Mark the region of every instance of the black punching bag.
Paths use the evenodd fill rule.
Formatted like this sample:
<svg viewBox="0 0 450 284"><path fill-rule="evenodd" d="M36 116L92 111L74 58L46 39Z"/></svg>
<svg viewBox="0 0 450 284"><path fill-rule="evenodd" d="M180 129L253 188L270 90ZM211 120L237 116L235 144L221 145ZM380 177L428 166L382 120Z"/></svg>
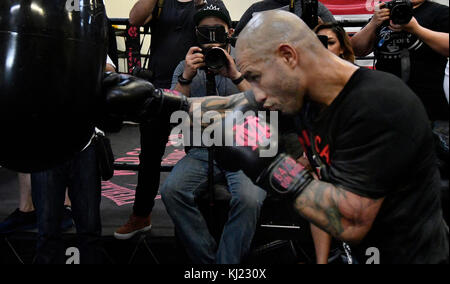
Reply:
<svg viewBox="0 0 450 284"><path fill-rule="evenodd" d="M10 169L22 172L31 172L44 170L69 159L84 148L93 134L93 124L97 101L100 95L101 82L106 59L107 33L107 21L103 0L0 0L0 165Z"/></svg>

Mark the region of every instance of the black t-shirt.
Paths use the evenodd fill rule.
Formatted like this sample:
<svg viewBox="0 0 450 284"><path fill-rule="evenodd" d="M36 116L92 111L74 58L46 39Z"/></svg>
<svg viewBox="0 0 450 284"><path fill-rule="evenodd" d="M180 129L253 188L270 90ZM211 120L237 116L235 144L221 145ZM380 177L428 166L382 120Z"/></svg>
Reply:
<svg viewBox="0 0 450 284"><path fill-rule="evenodd" d="M277 9L287 6L291 2L288 0L265 0L260 2L255 3L248 8L241 18L235 30L235 35L237 36L244 29L247 24L253 17L253 13ZM319 7L318 14L321 19L325 22L335 22L335 19L331 13L323 4L319 2ZM295 12L300 18L302 15L302 9L301 0L297 0L295 6Z"/></svg>
<svg viewBox="0 0 450 284"><path fill-rule="evenodd" d="M374 199L385 198L384 202L370 231L360 245L352 247L360 263L367 261L366 250L372 246L380 250L381 263L437 263L447 260L449 253L447 228L443 220L440 200L439 179L431 130L424 108L417 96L398 78L390 74L377 71L359 69L352 77L344 89L330 106L320 111L314 103L308 101L297 119L297 129L299 129L299 138L304 146L312 166L319 169L321 179L358 195Z"/></svg>
<svg viewBox="0 0 450 284"><path fill-rule="evenodd" d="M449 114L448 104L446 100L443 88L444 72L447 62L447 58L434 51L426 44L414 35L404 32L393 32L386 26L382 26L377 31L377 36L375 49L376 55L378 60L376 66L378 70L385 71L402 77L400 52L405 49L409 49L411 65L410 77L407 83L412 89L421 99L431 120L448 120ZM439 32L449 33L449 7L428 1L414 10L414 16L420 25L428 29Z"/></svg>
<svg viewBox="0 0 450 284"><path fill-rule="evenodd" d="M183 3L176 0L165 0L163 9L159 18L155 18L159 9L155 8L153 18L150 25L151 29L151 42L150 69L154 74L155 78L153 82L157 88L163 88L170 89L173 73L180 61L184 60L189 49L193 46L197 45L196 42L194 16L196 9L193 1Z"/></svg>

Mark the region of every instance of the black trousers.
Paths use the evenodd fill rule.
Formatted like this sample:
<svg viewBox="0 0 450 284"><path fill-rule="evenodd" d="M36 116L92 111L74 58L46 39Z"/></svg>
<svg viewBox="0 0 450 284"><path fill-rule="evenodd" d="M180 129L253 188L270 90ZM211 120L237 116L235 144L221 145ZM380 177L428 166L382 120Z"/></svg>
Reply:
<svg viewBox="0 0 450 284"><path fill-rule="evenodd" d="M138 175L138 183L136 188L135 199L133 210L134 214L141 217L145 217L149 216L153 209L154 205L154 200L158 192L160 184L160 171L162 158L165 152L166 145L168 141L170 133L170 129L169 116L160 116L140 125L141 143L141 152L139 157L140 163Z"/></svg>

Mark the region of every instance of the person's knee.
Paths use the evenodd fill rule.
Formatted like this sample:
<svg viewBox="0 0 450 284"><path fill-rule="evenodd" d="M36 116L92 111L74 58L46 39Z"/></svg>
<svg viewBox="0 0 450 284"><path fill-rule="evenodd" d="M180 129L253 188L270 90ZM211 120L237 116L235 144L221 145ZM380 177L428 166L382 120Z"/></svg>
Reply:
<svg viewBox="0 0 450 284"><path fill-rule="evenodd" d="M169 176L161 187L160 190L161 197L164 202L169 202L175 199L182 194L182 190L183 190L182 186L183 182L180 182L180 180L173 176L169 175Z"/></svg>
<svg viewBox="0 0 450 284"><path fill-rule="evenodd" d="M163 201L164 201L171 198L171 192L170 188L174 188L172 187L176 185L174 184L168 178L160 188L160 194Z"/></svg>
<svg viewBox="0 0 450 284"><path fill-rule="evenodd" d="M263 204L265 196L264 192L260 189L256 187L245 186L240 188L237 195L232 196L231 205L233 207L239 207L249 211L259 211Z"/></svg>

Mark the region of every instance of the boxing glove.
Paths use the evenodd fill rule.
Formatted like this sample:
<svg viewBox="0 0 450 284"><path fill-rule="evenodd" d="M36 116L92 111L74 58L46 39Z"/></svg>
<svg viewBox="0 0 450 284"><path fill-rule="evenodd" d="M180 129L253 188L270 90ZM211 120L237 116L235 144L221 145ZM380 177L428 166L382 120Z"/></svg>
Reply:
<svg viewBox="0 0 450 284"><path fill-rule="evenodd" d="M270 153L269 148L278 148L278 132L277 121L264 115L259 111L257 115L255 110L247 106L240 106L231 113L226 115L222 124L224 142L232 139L234 144L215 148L215 159L218 164L223 170L230 171L235 171L242 170L253 182L273 195L281 197L295 199L314 178L310 171L291 157L283 153ZM252 115L252 110L255 115Z"/></svg>
<svg viewBox="0 0 450 284"><path fill-rule="evenodd" d="M175 111L180 110L189 111L189 104L187 98L183 95L177 92L168 90L157 89L149 82L129 75L114 73L107 73L103 81L103 89L105 93L106 105L108 111L117 115L121 115L133 120L141 121L153 117L165 114L170 114Z"/></svg>

